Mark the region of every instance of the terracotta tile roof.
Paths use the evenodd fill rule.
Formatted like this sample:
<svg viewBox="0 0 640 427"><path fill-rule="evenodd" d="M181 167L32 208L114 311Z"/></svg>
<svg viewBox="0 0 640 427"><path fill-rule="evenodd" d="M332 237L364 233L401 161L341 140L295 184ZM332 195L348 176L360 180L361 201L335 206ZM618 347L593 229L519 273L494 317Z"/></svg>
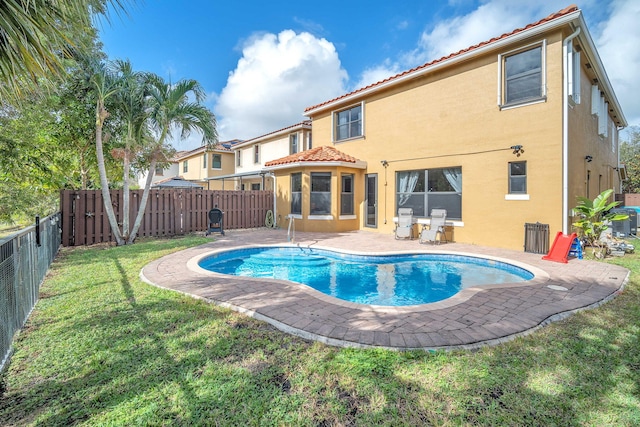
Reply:
<svg viewBox="0 0 640 427"><path fill-rule="evenodd" d="M534 23L528 24L527 26L513 30L513 31L469 47L449 55L424 64L377 82L351 92L313 106L305 108L305 112L312 110L364 91L405 76L458 56L496 42L529 29L554 20L571 13L579 10L577 6L573 4Z"/></svg>
<svg viewBox="0 0 640 427"><path fill-rule="evenodd" d="M321 146L297 153L278 159L270 161L265 163L265 167L280 165L303 162L337 162L356 163L357 159L338 150L330 146Z"/></svg>

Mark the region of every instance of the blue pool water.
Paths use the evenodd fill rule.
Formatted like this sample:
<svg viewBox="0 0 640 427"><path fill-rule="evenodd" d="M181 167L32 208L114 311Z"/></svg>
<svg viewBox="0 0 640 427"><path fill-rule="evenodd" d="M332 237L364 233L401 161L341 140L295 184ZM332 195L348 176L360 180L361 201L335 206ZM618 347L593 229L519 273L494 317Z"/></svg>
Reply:
<svg viewBox="0 0 640 427"><path fill-rule="evenodd" d="M240 249L223 252L203 258L199 263L200 267L213 272L233 275L287 280L307 285L319 291L343 300L365 304L388 306L399 306L423 304L447 299L465 288L482 285L519 282L533 279L533 274L522 268L501 262L468 256L436 254L362 255L345 254L326 250L295 247L269 247Z"/></svg>

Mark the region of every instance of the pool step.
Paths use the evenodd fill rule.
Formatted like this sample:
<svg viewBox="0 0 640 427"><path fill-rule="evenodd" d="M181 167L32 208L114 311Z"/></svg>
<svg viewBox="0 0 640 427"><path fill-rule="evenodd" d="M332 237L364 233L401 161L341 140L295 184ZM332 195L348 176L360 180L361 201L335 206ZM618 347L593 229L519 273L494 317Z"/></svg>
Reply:
<svg viewBox="0 0 640 427"><path fill-rule="evenodd" d="M330 260L322 256L317 255L301 254L293 255L289 253L267 252L250 255L250 259L257 264L268 265L282 265L311 266L321 266L330 264Z"/></svg>

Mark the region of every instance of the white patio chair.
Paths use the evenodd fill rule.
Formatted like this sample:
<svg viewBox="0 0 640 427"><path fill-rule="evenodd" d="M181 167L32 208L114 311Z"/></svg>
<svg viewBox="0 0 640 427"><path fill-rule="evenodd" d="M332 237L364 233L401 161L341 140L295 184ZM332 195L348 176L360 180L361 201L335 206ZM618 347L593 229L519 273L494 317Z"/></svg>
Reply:
<svg viewBox="0 0 640 427"><path fill-rule="evenodd" d="M425 225L420 235L419 242L423 243L427 242L432 243L439 243L443 241L447 242L445 230L445 226L447 211L444 209L433 209L431 212L431 216L430 225Z"/></svg>
<svg viewBox="0 0 640 427"><path fill-rule="evenodd" d="M396 226L395 233L395 238L398 239L407 239L405 238L413 239L413 208L400 208L398 211L398 222Z"/></svg>

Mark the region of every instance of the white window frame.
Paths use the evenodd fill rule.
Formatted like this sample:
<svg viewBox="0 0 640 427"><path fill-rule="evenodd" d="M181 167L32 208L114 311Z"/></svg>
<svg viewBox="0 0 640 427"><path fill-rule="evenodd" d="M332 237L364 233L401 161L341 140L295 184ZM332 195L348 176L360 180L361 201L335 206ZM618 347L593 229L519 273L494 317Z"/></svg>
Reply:
<svg viewBox="0 0 640 427"><path fill-rule="evenodd" d="M293 133L289 135L289 153L291 154L295 154L301 151L300 148L298 133Z"/></svg>
<svg viewBox="0 0 640 427"><path fill-rule="evenodd" d="M241 150L237 150L236 153L236 167L241 167L242 165L242 160L241 162L242 157Z"/></svg>
<svg viewBox="0 0 640 427"><path fill-rule="evenodd" d="M260 162L260 146L261 145L257 144L254 147L254 162L255 164L259 164Z"/></svg>
<svg viewBox="0 0 640 427"><path fill-rule="evenodd" d="M526 200L528 200L528 188L527 184L528 170L528 166L526 161L514 161L512 162L508 162L508 196L507 200L522 200L526 196ZM514 176L521 177L523 176L524 184L524 191L522 192L519 191L517 192L512 189L512 179ZM512 175L511 165L518 163L523 163L524 165L525 171L524 175Z"/></svg>
<svg viewBox="0 0 640 427"><path fill-rule="evenodd" d="M209 153L205 152L203 154L203 169L207 169L207 160L208 154Z"/></svg>
<svg viewBox="0 0 640 427"><path fill-rule="evenodd" d="M362 102L348 106L348 107L333 111L331 115L332 137L332 142L340 142L352 140L357 139L361 139L365 137L365 105L363 100ZM340 139L337 138L337 122L336 118L338 114L353 109L360 106L360 135L350 136L346 138Z"/></svg>
<svg viewBox="0 0 640 427"><path fill-rule="evenodd" d="M498 55L498 87L497 102L499 109L504 110L529 105L546 102L547 92L547 69L546 65L547 43L545 38L544 40ZM506 58L537 48L541 47L541 96L537 97L509 103L506 103L506 76L504 62Z"/></svg>
<svg viewBox="0 0 640 427"><path fill-rule="evenodd" d="M188 173L188 162L186 159L183 163L183 173Z"/></svg>

